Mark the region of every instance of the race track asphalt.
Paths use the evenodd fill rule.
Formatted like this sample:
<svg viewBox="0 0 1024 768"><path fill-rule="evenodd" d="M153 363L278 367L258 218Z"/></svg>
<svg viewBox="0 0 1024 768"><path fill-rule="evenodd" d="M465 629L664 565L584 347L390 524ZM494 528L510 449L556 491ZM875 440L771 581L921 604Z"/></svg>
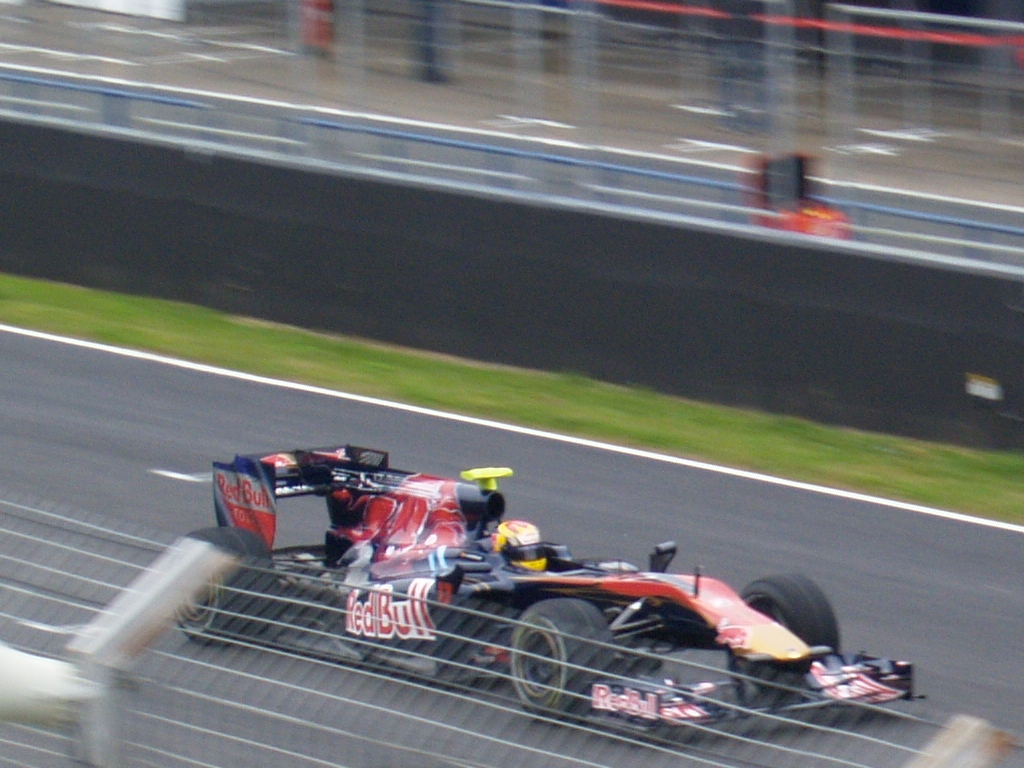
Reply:
<svg viewBox="0 0 1024 768"><path fill-rule="evenodd" d="M509 465L517 474L503 484L511 515L534 519L548 539L567 542L576 554L612 555L643 563L652 543L675 538L680 551L674 570L695 567L738 586L768 573L800 571L819 581L834 603L841 622L844 646L915 661L920 689L929 699L914 705L922 715L939 722L956 711L980 716L1016 733L1024 733L1024 673L1018 640L1024 636L1023 534L613 452L327 396L240 380L4 332L0 334L0 444L3 448L0 484L7 491L104 516L115 527L118 521L178 536L213 523L208 462L246 452L350 442L390 450L394 466L450 475L470 466ZM281 508L279 544L319 541L327 521L318 503ZM155 469L196 478L181 479L153 473Z"/></svg>

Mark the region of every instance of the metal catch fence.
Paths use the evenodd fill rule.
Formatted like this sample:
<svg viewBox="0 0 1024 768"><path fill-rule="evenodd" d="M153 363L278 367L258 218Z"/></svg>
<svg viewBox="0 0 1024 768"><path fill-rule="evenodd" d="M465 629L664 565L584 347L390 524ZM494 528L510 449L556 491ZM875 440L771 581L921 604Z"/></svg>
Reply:
<svg viewBox="0 0 1024 768"><path fill-rule="evenodd" d="M653 3L636 0L555 0L533 3L498 0L353 0L325 3L334 23L314 42L302 21L302 9L283 2L275 7L277 25L261 27L267 50L313 52L293 65L292 91L321 99L326 105L410 118L422 117L426 106L456 125L499 128L519 135L555 138L585 146L606 146L742 164L745 152L812 152L828 163L830 177L847 181L880 180L899 189L918 178L918 189L946 193L969 180L977 197L995 202L1024 201L1014 189L1021 170L1024 24L827 3L822 17L799 16L796 0L709 0ZM251 5L216 4L218 22L254 32ZM268 71L263 63L245 65L249 91Z"/></svg>
<svg viewBox="0 0 1024 768"><path fill-rule="evenodd" d="M1024 24L833 4L828 7L828 21L824 23L829 63L830 164L835 178L896 185L901 175L913 174L940 191L944 175L957 175L966 189L975 189L981 198L997 185L1009 189L1024 169L1022 152L1024 66L1023 47Z"/></svg>
<svg viewBox="0 0 1024 768"><path fill-rule="evenodd" d="M284 572L248 566L208 593L213 598L180 615L188 633L168 631L114 690L116 759L123 766L468 766L536 765L541 766L844 766L868 768L906 764L935 733L937 726L900 707L860 705L804 706L785 680L768 680L756 670L728 669L697 651L662 658L657 647L631 646L625 622L615 643L583 633L552 634L545 626L467 608L431 625L433 649L383 650L369 636L429 626L405 614L422 609L437 617L454 607L424 595L407 601L362 587L347 594L312 564L298 562ZM5 498L0 504L0 639L25 650L59 657L66 629L89 619L162 550L161 537L75 511L51 511L25 500ZM71 765L76 736L29 726L1 725L0 763L42 768ZM611 668L624 680L642 673L660 680L660 711L669 703L730 714L718 722L680 719L681 725L652 725L652 698L615 683ZM475 666L437 661L439 645L467 644L480 655L511 655L509 664L483 676ZM551 642L569 647L570 655L552 664ZM583 715L602 695L607 718ZM343 632L347 622L360 624L365 633ZM372 646L373 652L356 663L353 653ZM609 682L607 691L590 685L598 677ZM551 710L551 691L565 698ZM704 684L711 679L726 683L715 690ZM768 703L792 708L762 711Z"/></svg>

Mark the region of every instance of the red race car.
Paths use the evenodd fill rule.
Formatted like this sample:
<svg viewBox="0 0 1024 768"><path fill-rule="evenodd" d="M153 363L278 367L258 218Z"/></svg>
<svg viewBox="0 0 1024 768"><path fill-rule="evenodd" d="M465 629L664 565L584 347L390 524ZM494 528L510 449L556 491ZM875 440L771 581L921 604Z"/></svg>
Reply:
<svg viewBox="0 0 1024 768"><path fill-rule="evenodd" d="M623 561L575 558L565 545L544 541L535 525L525 520L504 520L505 500L496 483L513 472L506 468L477 468L452 479L393 469L386 452L347 445L246 456L214 465L214 500L218 526L191 534L245 557L247 565L180 615L179 626L194 640L239 640L334 658L346 663L387 667L492 692L504 690L532 711L645 728L718 721L752 713L854 701L876 704L912 697L912 664L863 654L840 654L840 630L827 598L810 579L794 574L763 578L738 591L702 573L667 573L676 548L670 541L654 547L645 570ZM290 497L322 495L331 521L322 544L273 549L278 503ZM680 663L677 653L690 648L721 652L720 668Z"/></svg>

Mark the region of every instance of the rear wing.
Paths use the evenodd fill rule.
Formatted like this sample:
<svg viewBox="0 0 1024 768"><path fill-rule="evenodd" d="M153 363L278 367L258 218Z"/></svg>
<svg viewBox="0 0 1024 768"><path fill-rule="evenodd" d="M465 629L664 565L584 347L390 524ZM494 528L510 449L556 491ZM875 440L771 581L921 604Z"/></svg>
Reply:
<svg viewBox="0 0 1024 768"><path fill-rule="evenodd" d="M300 449L258 457L259 461L273 469L275 497L279 498L299 495L324 494L332 488L359 480L373 479L379 484L386 486L396 485L411 473L398 470L392 470L389 465L389 454L383 451L346 445L336 447Z"/></svg>
<svg viewBox="0 0 1024 768"><path fill-rule="evenodd" d="M215 513L218 525L242 528L257 534L266 542L268 547L272 547L276 530L276 510L273 469L252 456L236 456L232 463L213 462L213 492Z"/></svg>
<svg viewBox="0 0 1024 768"><path fill-rule="evenodd" d="M213 489L215 513L218 525L243 528L257 534L272 548L276 532L277 499L302 495L325 495L333 488L356 483L383 489L395 487L412 473L390 469L388 452L346 445L336 447L301 449L264 455L238 455L231 463L213 462Z"/></svg>

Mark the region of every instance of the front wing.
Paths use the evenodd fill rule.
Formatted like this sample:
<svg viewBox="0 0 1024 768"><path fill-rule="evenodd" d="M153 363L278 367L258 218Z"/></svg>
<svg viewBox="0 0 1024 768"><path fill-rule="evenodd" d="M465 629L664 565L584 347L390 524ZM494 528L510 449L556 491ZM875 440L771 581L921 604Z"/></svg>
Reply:
<svg viewBox="0 0 1024 768"><path fill-rule="evenodd" d="M611 718L635 727L651 729L657 726L713 723L745 716L759 712L782 712L843 703L882 704L913 697L913 667L911 663L858 654L831 654L814 661L797 687L762 683L773 689L766 697L750 691L750 682L737 679L681 685L677 685L670 679L655 681L612 679L599 680L591 686L591 716ZM762 684L754 681L754 689Z"/></svg>

